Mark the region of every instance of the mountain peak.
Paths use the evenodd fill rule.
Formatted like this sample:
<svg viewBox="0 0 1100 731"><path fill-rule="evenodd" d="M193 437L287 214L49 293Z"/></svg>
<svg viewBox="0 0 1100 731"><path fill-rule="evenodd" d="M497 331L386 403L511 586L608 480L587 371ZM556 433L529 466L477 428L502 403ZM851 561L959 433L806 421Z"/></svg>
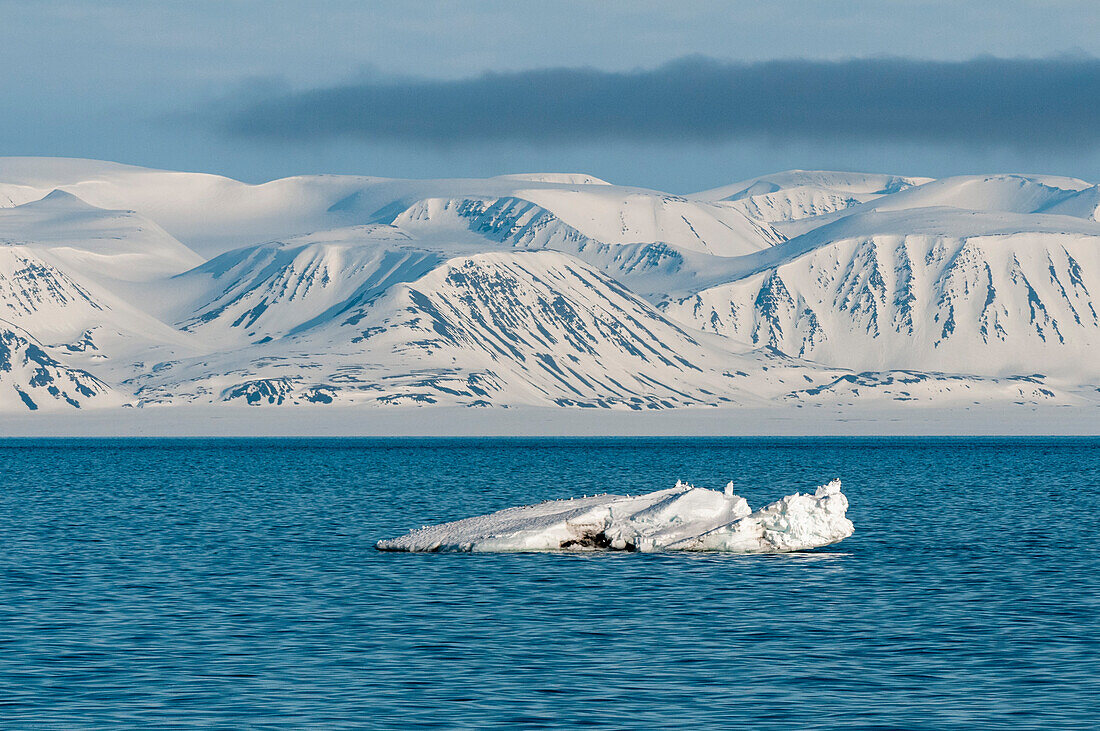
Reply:
<svg viewBox="0 0 1100 731"><path fill-rule="evenodd" d="M47 207L56 209L61 208L77 210L83 209L88 210L102 210L90 204L75 194L59 188L54 188L47 194L38 200L26 203L21 207L45 208Z"/></svg>
<svg viewBox="0 0 1100 731"><path fill-rule="evenodd" d="M0 189L12 205L0 209L0 315L22 330L5 345L26 368L11 371L9 404L48 403L30 391L39 367L79 382L85 372L138 405L189 403L502 406L521 404L647 409L694 405L1014 401L1069 403L1095 401L1100 378L1091 356L1100 345L1099 187L1071 178L1009 174L961 176L939 180L873 173L788 170L690 196L619 186L583 174L539 173L476 179L423 180L313 175L252 185L212 175L159 171L91 162L0 159ZM186 247L194 243L215 256L207 261Z"/></svg>

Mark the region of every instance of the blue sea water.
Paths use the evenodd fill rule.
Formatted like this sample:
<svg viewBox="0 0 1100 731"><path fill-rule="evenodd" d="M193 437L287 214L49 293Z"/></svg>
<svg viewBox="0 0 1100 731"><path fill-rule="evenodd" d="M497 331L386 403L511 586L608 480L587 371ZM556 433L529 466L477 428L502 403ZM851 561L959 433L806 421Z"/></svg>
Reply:
<svg viewBox="0 0 1100 731"><path fill-rule="evenodd" d="M506 728L1098 728L1100 720L1100 440L961 440L955 439L309 440L0 440L0 725L6 728ZM416 527L543 499L606 491L635 493L667 487L679 478L719 489L731 477L754 507L835 476L843 477L857 534L843 543L815 552L777 556L687 555L487 555L378 553L373 543Z"/></svg>

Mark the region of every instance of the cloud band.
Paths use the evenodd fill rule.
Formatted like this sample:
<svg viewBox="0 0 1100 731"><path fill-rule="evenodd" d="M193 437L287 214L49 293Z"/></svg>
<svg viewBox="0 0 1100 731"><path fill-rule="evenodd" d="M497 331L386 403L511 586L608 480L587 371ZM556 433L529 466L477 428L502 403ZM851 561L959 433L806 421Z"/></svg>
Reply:
<svg viewBox="0 0 1100 731"><path fill-rule="evenodd" d="M220 115L219 126L237 136L294 141L340 138L436 144L511 142L538 143L726 141L740 139L928 142L1050 147L1095 146L1100 121L1100 58L1015 59L981 58L957 63L895 58L877 58L840 61L787 60L748 64L725 63L697 57L681 59L649 70L610 72L587 68L553 68L483 75L459 80L376 81L270 95Z"/></svg>

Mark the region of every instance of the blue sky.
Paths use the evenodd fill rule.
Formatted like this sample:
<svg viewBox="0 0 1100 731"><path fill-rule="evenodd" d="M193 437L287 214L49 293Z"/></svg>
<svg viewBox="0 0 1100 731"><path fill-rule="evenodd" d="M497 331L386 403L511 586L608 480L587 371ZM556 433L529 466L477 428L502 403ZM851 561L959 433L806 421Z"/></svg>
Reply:
<svg viewBox="0 0 1100 731"><path fill-rule="evenodd" d="M684 192L791 167L851 169L938 176L974 172L1047 172L1100 180L1100 146L1093 135L1100 36L1100 4L1093 0L828 2L783 0L764 2L339 2L11 2L0 0L0 154L92 157L160 167L217 172L254 182L297 173L334 172L410 177L475 176L528 171L584 171L618 182ZM742 96L691 98L692 88L721 89L727 84ZM867 79L880 79L894 92L866 97ZM903 104L907 89L916 89L917 112ZM1055 67L1023 63L1020 59L1056 59ZM800 78L817 79L809 93L800 87ZM420 125L400 124L418 109Z"/></svg>

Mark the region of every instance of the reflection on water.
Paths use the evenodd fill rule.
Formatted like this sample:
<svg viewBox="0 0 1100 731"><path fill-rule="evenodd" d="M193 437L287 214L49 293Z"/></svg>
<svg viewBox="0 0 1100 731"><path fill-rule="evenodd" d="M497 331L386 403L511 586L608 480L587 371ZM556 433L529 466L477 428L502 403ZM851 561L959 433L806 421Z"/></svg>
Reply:
<svg viewBox="0 0 1100 731"><path fill-rule="evenodd" d="M166 726L292 728L389 727L818 728L853 727L1086 728L1098 726L1100 644L1100 441L657 440L303 441L0 441L0 725L15 728ZM857 534L822 551L774 556L623 554L382 554L373 542L418 526L551 498L602 491L637 493L668 486L681 477L718 489L731 477L754 506L843 476Z"/></svg>

